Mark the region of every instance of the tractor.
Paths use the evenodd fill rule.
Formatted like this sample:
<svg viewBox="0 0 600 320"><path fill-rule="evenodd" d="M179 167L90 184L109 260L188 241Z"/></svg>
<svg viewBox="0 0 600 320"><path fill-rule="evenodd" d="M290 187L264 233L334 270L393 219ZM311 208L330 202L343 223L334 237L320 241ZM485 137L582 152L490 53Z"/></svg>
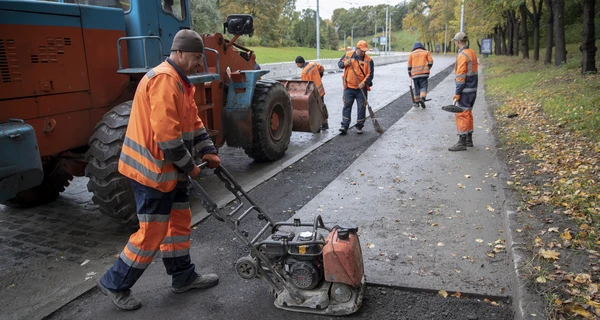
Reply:
<svg viewBox="0 0 600 320"><path fill-rule="evenodd" d="M131 110L133 96L139 81L148 71L168 57L173 38L179 30L191 28L190 0L90 0L22 1L0 0L0 153L0 203L19 206L35 206L55 200L75 176L89 177L87 187L102 214L121 224L137 225L134 197L128 180L118 172L117 167ZM205 44L204 67L189 78L196 87L195 99L200 116L216 146L241 147L254 161L274 161L284 156L290 142L292 131L317 131L322 120L321 103L313 82L261 80L268 70L260 70L253 51L235 42L240 36L253 34L253 18L248 15L230 15L224 25L225 32L234 35L228 40L220 33L202 35Z"/></svg>

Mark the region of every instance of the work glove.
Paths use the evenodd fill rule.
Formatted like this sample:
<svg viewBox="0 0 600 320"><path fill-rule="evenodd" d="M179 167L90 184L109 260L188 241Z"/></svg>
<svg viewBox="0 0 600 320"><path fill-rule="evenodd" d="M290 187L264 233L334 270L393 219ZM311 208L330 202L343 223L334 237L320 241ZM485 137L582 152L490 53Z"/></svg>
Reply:
<svg viewBox="0 0 600 320"><path fill-rule="evenodd" d="M460 99L460 95L456 94L453 96L453 100L455 103L459 101Z"/></svg>
<svg viewBox="0 0 600 320"><path fill-rule="evenodd" d="M351 58L350 58L346 60L344 64L346 66L350 66L353 59Z"/></svg>
<svg viewBox="0 0 600 320"><path fill-rule="evenodd" d="M204 161L208 162L208 168L214 169L219 167L221 162L219 157L215 154L214 154L210 153L212 154L207 154L202 157L202 161L204 162Z"/></svg>
<svg viewBox="0 0 600 320"><path fill-rule="evenodd" d="M362 83L359 83L359 88L362 89L366 86L365 85L364 82L360 82Z"/></svg>

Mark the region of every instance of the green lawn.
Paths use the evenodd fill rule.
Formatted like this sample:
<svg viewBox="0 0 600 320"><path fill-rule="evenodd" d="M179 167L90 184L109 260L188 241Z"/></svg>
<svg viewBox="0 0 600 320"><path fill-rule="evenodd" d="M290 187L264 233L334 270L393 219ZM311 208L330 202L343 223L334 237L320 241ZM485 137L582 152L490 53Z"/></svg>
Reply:
<svg viewBox="0 0 600 320"><path fill-rule="evenodd" d="M281 47L277 48L259 47L249 47L249 49L253 50L257 57L257 61L259 64L294 61L297 56L303 56L307 61L316 59L316 48L292 47ZM341 58L344 53L342 51L328 50L320 49L320 55L321 59L335 58L337 59Z"/></svg>

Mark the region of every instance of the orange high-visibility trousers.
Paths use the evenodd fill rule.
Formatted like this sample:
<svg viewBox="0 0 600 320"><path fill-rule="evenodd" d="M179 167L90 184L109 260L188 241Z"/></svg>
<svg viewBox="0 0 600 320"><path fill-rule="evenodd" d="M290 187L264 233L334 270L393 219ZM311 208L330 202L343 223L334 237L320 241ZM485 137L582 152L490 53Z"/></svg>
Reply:
<svg viewBox="0 0 600 320"><path fill-rule="evenodd" d="M473 119L472 110L467 110L459 113L455 113L456 124L457 130L459 135L465 135L474 131L474 124Z"/></svg>

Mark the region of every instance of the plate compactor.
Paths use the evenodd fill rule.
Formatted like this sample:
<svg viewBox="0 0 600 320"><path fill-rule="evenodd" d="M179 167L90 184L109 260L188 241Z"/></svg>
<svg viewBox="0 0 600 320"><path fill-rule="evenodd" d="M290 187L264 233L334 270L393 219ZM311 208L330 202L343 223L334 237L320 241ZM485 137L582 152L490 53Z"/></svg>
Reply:
<svg viewBox="0 0 600 320"><path fill-rule="evenodd" d="M328 315L347 315L356 312L361 306L366 286L362 254L356 226L338 225L330 228L325 226L321 217L317 216L312 223L302 223L299 218L289 222L275 222L255 203L226 169L221 166L214 170L215 175L224 183L226 188L236 197L236 205L230 213L222 212L204 189L194 179L189 178L191 194L200 200L205 209L217 219L226 223L244 244L249 247L250 254L239 259L235 265L238 275L245 279L262 278L270 284L275 299L274 303L277 308L292 311ZM240 222L252 212L257 212L259 220L266 222L260 231L251 238L248 232L240 229ZM249 203L247 209L244 199ZM199 168L206 167L204 162Z"/></svg>

